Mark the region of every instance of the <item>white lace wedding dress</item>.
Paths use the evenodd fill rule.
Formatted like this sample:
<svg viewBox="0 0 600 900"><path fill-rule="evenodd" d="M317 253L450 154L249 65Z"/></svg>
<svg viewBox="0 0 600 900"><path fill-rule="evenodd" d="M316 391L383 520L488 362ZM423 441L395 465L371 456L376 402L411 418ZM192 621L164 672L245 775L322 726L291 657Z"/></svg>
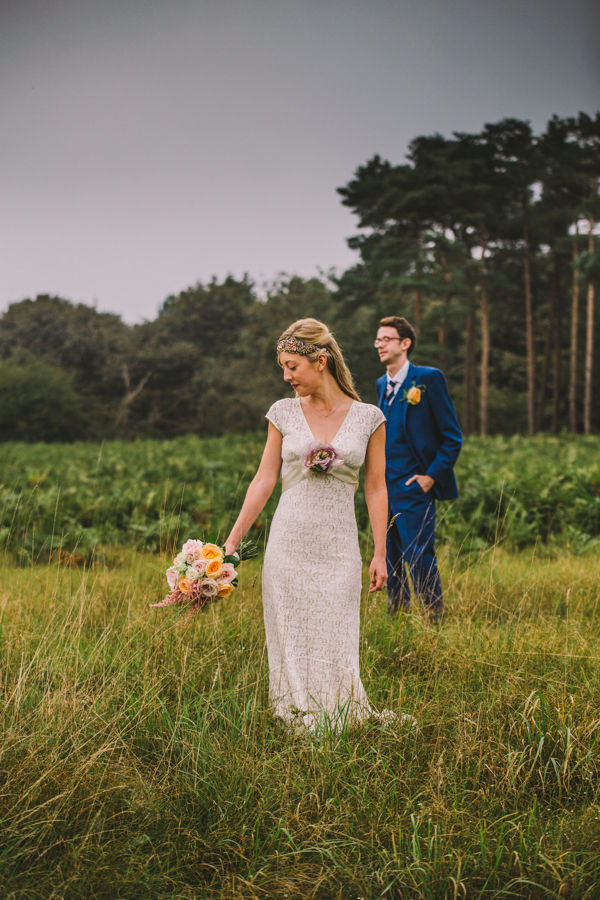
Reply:
<svg viewBox="0 0 600 900"><path fill-rule="evenodd" d="M298 398L277 401L266 416L283 435L282 456L283 491L272 522L264 562L262 582L264 614L270 673L270 700L275 713L290 725L311 728L326 721L335 727L342 720L361 720L373 714L359 675L359 629L361 582L361 563L353 497L369 439L385 419L378 407L354 401L332 444L345 462L337 472L302 476L301 467L309 444L314 440Z"/></svg>

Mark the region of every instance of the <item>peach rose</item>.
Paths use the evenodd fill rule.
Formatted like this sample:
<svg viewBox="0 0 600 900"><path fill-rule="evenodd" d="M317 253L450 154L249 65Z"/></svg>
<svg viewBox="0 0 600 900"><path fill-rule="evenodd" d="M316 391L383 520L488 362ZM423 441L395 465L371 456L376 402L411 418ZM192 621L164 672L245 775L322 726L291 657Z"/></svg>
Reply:
<svg viewBox="0 0 600 900"><path fill-rule="evenodd" d="M216 580L221 584L226 584L231 582L237 577L237 573L232 563L224 563L218 576L216 576Z"/></svg>
<svg viewBox="0 0 600 900"><path fill-rule="evenodd" d="M421 398L421 391L417 386L413 386L407 391L406 398L408 403L412 405L416 405L420 402Z"/></svg>
<svg viewBox="0 0 600 900"><path fill-rule="evenodd" d="M183 593L188 593L191 588L191 583L188 578L184 576L179 581L178 586L179 590Z"/></svg>
<svg viewBox="0 0 600 900"><path fill-rule="evenodd" d="M229 583L223 583L219 585L218 596L222 598L228 597L234 590L233 585Z"/></svg>
<svg viewBox="0 0 600 900"><path fill-rule="evenodd" d="M216 545L211 543L206 543L200 551L200 558L208 560L214 560L218 559L222 561L223 559L223 550Z"/></svg>
<svg viewBox="0 0 600 900"><path fill-rule="evenodd" d="M213 559L208 561L206 567L206 577L217 579L221 571L222 565L222 559Z"/></svg>

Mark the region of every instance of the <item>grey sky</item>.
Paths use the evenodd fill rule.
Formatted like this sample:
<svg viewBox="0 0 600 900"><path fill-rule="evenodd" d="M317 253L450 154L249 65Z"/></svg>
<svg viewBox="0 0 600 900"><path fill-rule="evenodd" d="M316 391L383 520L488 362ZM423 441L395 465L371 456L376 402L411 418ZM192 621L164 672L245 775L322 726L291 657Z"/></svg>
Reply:
<svg viewBox="0 0 600 900"><path fill-rule="evenodd" d="M165 296L214 275L247 273L259 283L284 271L310 277L319 267L343 269L355 260L344 239L355 231L354 219L341 205L334 189L348 181L357 166L376 153L399 163L412 136L436 131L473 130L508 115L529 119L540 130L551 114L568 115L600 108L599 20L597 4L588 0L0 0L0 255L0 311L13 301L45 291L123 314L129 322L153 317Z"/></svg>

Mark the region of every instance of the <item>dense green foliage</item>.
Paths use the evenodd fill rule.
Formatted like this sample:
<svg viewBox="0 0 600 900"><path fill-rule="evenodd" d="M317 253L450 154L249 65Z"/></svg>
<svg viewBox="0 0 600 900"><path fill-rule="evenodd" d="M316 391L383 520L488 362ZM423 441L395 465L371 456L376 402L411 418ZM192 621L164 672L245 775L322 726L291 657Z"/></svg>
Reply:
<svg viewBox="0 0 600 900"><path fill-rule="evenodd" d="M87 558L94 548L122 544L155 551L178 542L179 536L189 537L215 530L224 536L238 512L246 489L257 468L265 438L250 434L202 440L193 436L160 442L151 440L123 443L57 445L4 444L0 448L0 537L4 545L25 558L46 558L53 549ZM466 549L501 542L515 548L542 542L583 550L600 535L600 438L567 435L557 438L540 435L534 438L470 438L466 442L457 467L461 500L438 505L440 539ZM370 538L362 485L357 495L357 514L364 546ZM254 538L263 540L279 494L275 491L255 529Z"/></svg>
<svg viewBox="0 0 600 900"><path fill-rule="evenodd" d="M552 561L497 550L471 562L443 555L441 570L449 613L444 627L433 631L417 614L386 620L383 598L363 605L361 673L373 706L413 714L419 731L398 723L386 729L375 724L314 740L285 735L268 713L266 660L257 563L242 566L242 585L230 600L217 604L188 629L172 611L148 609L164 590L154 557L115 552L109 564L76 571L58 565L2 566L0 588L2 620L0 703L2 742L0 749L0 892L4 897L73 900L262 900L268 898L303 900L494 900L505 898L596 900L600 891L600 746L598 720L600 635L598 559L564 555Z"/></svg>
<svg viewBox="0 0 600 900"><path fill-rule="evenodd" d="M229 278L220 284L199 285L167 299L155 320L130 328L118 318L58 298L43 296L11 305L0 319L0 359L16 359L26 368L22 347L29 348L31 333L36 336L32 349L38 357L70 374L84 403L87 417L86 437L90 440L141 437L167 438L190 434L205 436L259 429L265 425L264 415L271 404L287 392L275 356L276 340L291 321L308 314L333 322L331 293L321 281L293 278L275 285L266 301L258 299L250 283ZM51 427L46 435L36 432L36 439L55 440ZM21 417L28 422L29 411L26 403ZM368 386L374 397L374 384Z"/></svg>
<svg viewBox="0 0 600 900"><path fill-rule="evenodd" d="M87 426L84 402L73 386L73 378L57 367L27 357L19 361L0 362L0 433L5 441L65 441L81 439L85 435Z"/></svg>
<svg viewBox="0 0 600 900"><path fill-rule="evenodd" d="M160 439L189 434L205 436L260 429L268 406L285 393L274 356L277 337L296 319L311 315L325 320L340 341L363 398L373 402L375 379L383 373L372 343L381 316L405 315L419 331L413 362L441 367L448 378L464 432L491 434L564 430L592 432L600 427L600 367L593 359L599 304L593 301L600 277L600 261L595 234L600 216L600 118L581 114L573 119L552 118L543 134L535 135L527 122L511 119L485 126L479 134L419 136L411 142L406 162L397 165L377 157L358 167L353 178L339 191L343 202L356 214L360 232L348 242L361 255L359 263L332 281L282 277L261 299L248 279L198 284L167 298L155 319L130 328L117 317L49 295L12 304L0 318L0 359L16 359L24 351L70 374L86 407L86 439L149 437ZM23 427L24 435L56 439L51 427L42 435ZM27 403L21 415L28 422Z"/></svg>

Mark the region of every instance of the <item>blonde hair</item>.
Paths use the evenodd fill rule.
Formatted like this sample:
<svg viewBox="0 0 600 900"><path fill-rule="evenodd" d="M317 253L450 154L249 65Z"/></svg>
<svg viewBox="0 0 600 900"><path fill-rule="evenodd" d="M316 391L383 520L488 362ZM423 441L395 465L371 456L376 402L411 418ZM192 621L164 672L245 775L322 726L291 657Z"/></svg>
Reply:
<svg viewBox="0 0 600 900"><path fill-rule="evenodd" d="M304 343L314 345L318 348L312 352L300 354L307 357L310 362L316 362L319 355L326 354L328 368L341 390L352 399L360 401L360 397L355 387L351 373L345 361L340 348L332 334L324 323L314 318L306 318L293 322L280 337L279 342L293 338ZM278 352L278 362L280 354Z"/></svg>

